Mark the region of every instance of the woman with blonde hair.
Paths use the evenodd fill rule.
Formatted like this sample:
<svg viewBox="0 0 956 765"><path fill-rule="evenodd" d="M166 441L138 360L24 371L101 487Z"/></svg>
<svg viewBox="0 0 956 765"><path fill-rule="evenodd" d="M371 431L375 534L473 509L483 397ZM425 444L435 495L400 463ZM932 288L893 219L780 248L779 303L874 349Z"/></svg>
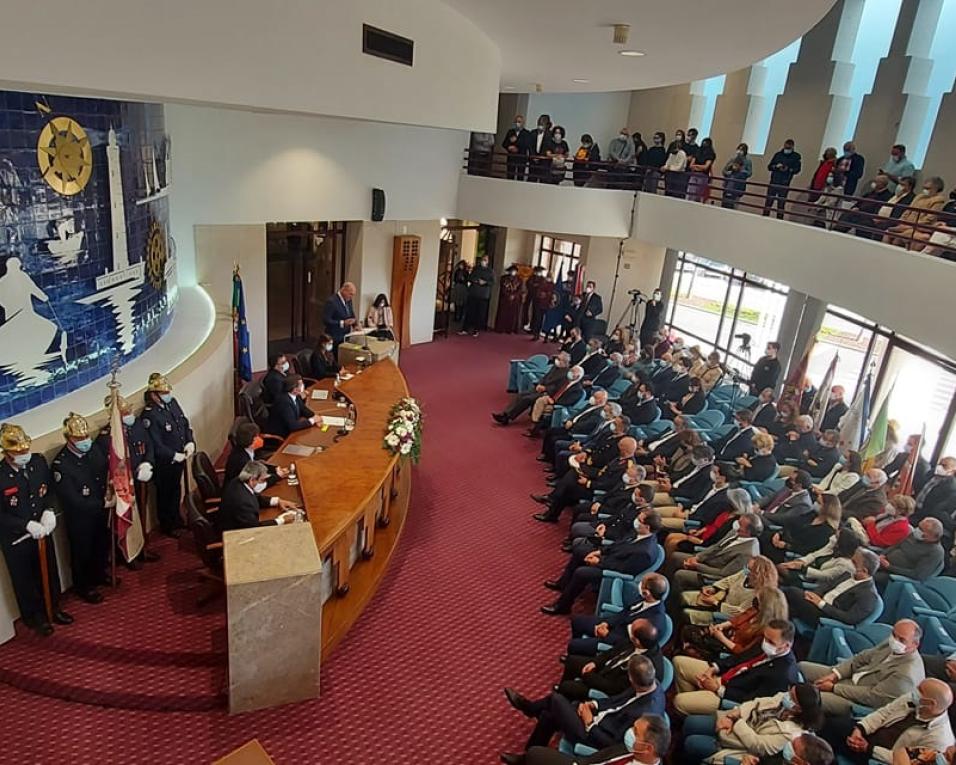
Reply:
<svg viewBox="0 0 956 765"><path fill-rule="evenodd" d="M747 566L741 571L719 580L699 591L686 591L682 593L682 605L689 607L684 612L692 624L708 624L712 622L716 611L729 616L734 616L749 608L756 593L761 589L778 587L779 582L778 571L770 559L762 555L752 557Z"/></svg>
<svg viewBox="0 0 956 765"><path fill-rule="evenodd" d="M786 597L778 587L764 587L757 591L750 607L733 616L729 620L718 624L702 625L687 625L682 631L683 653L707 661L715 661L722 652L738 655L747 651L762 639L765 627L773 620L786 620L790 617Z"/></svg>

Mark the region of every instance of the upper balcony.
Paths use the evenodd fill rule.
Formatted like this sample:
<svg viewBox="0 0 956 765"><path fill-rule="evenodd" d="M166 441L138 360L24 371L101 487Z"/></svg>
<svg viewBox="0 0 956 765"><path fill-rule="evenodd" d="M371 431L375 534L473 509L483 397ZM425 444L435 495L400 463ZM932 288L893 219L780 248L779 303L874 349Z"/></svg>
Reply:
<svg viewBox="0 0 956 765"><path fill-rule="evenodd" d="M544 159L523 169L503 155L466 155L458 193L458 217L490 224L545 232L633 239L694 253L784 283L797 290L863 315L956 359L956 338L947 307L956 289L956 265L946 258L956 259L956 213L928 213L925 208L901 205L886 210L871 199L828 193L810 197L805 189L790 188L781 218L765 213L768 184L692 176L688 173L662 173L647 167L624 173L604 163L554 165ZM933 244L933 252L918 252L943 225L953 228L950 250ZM889 228L897 243L881 241Z"/></svg>

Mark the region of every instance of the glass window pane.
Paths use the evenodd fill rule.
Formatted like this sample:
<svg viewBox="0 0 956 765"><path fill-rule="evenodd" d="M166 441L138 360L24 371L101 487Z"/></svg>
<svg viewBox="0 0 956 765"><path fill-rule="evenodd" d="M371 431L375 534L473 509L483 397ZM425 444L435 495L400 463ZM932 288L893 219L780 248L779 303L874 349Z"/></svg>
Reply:
<svg viewBox="0 0 956 765"><path fill-rule="evenodd" d="M727 349L740 343L735 343L732 337L734 322L734 313L741 294L742 281L738 279L734 279L727 300L727 306L723 323L720 328L720 332L717 342L718 348Z"/></svg>
<svg viewBox="0 0 956 765"><path fill-rule="evenodd" d="M839 359L834 378L834 384L844 386L846 399L851 400L855 394L865 360L866 354L873 332L870 328L837 316L828 311L825 315L821 328L817 335L817 342L811 355L808 373L811 380L816 384L820 384L835 353L839 353Z"/></svg>
<svg viewBox="0 0 956 765"><path fill-rule="evenodd" d="M889 406L889 417L899 422L901 427L901 440L910 434L919 433L925 422L926 428L926 445L923 456L929 455L934 449L956 388L956 376L931 361L923 359L898 348L894 348L890 357L881 391L873 405L874 414L882 401L882 396L896 380Z"/></svg>
<svg viewBox="0 0 956 765"><path fill-rule="evenodd" d="M727 289L728 277L687 263L680 286L680 293L676 296L673 323L675 329L689 333L712 346L716 341L721 312L726 309L724 303Z"/></svg>
<svg viewBox="0 0 956 765"><path fill-rule="evenodd" d="M777 340L780 324L788 296L750 284L745 284L743 290L737 322L734 334L738 336L744 334L750 335L751 358L755 361L762 356L767 342ZM732 350L742 356L746 356L739 349L742 344L742 338L734 337L731 342Z"/></svg>

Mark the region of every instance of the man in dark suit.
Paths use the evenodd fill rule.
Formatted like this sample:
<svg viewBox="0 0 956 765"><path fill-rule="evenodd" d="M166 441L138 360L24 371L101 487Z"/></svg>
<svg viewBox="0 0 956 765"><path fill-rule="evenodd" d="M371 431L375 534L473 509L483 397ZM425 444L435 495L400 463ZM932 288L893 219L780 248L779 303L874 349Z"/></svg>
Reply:
<svg viewBox="0 0 956 765"><path fill-rule="evenodd" d="M322 424L322 418L314 414L304 403L305 390L304 381L300 375L288 375L284 385L284 393L271 408L268 420L268 431L272 434L285 439L291 432L304 429Z"/></svg>
<svg viewBox="0 0 956 765"><path fill-rule="evenodd" d="M262 399L266 405L270 406L284 394L283 385L290 368L290 364L285 354L272 354L269 360L269 369L261 381Z"/></svg>
<svg viewBox="0 0 956 765"><path fill-rule="evenodd" d="M911 524L916 524L924 518L931 517L937 518L943 523L947 536L952 537L955 524L953 516L956 511L956 458L946 457L939 461L932 476L918 492L916 496L916 510L911 519Z"/></svg>
<svg viewBox="0 0 956 765"><path fill-rule="evenodd" d="M221 531L249 528L268 525L281 525L294 522L296 516L294 503L275 497L269 498L262 496L261 492L267 488L270 475L268 468L263 462L251 461L244 466L237 476L225 485L219 509L215 515L216 521ZM259 514L260 508L277 507L283 512L273 520L260 521Z"/></svg>
<svg viewBox="0 0 956 765"><path fill-rule="evenodd" d="M561 732L573 744L579 743L596 748L606 747L622 741L626 731L644 714L662 714L664 710L664 693L656 679L653 663L645 655L635 655L629 659L627 669L630 685L623 693L597 701L573 702L556 692L536 701L530 701L517 694L508 695L509 702L524 715L538 720L525 748L547 745L556 732ZM502 762L519 763L524 761L521 755L502 755Z"/></svg>
<svg viewBox="0 0 956 765"><path fill-rule="evenodd" d="M542 113L537 120L536 130L527 132L526 141L526 153L531 156L528 180L536 182L545 183L549 181L551 173L551 161L547 154L554 146L551 130L552 126L550 116Z"/></svg>
<svg viewBox="0 0 956 765"><path fill-rule="evenodd" d="M600 323L599 319L603 311L603 304L602 297L596 291L596 283L589 280L586 284L581 306L581 318L580 323L582 330L583 336L586 340L598 333Z"/></svg>
<svg viewBox="0 0 956 765"><path fill-rule="evenodd" d="M674 418L674 429L665 433L646 443L641 442L636 453L636 460L642 464L654 464L660 462L657 458L663 458L665 462L671 458L681 444L681 434L693 429L683 417L679 415Z"/></svg>
<svg viewBox="0 0 956 765"><path fill-rule="evenodd" d="M691 360L689 356L680 356L676 365L674 365L675 374L662 386L658 383L657 387L660 392L659 397L662 401L669 402L676 402L681 400L688 393L691 377L690 372Z"/></svg>
<svg viewBox="0 0 956 765"><path fill-rule="evenodd" d="M815 590L805 590L799 587L783 587L789 605L791 618L797 618L813 626L817 625L823 616L850 625L856 625L872 614L879 598L873 577L880 567L879 557L871 551L862 547L857 549L852 558L855 569L854 574L845 573Z"/></svg>
<svg viewBox="0 0 956 765"><path fill-rule="evenodd" d="M597 337L592 337L587 340L586 352L580 363L586 379L591 379L604 369L608 362L607 357L603 352L603 342L601 338Z"/></svg>
<svg viewBox="0 0 956 765"><path fill-rule="evenodd" d="M618 353L610 353L607 359L606 365L597 373L591 377L585 379L584 384L587 387L600 387L606 389L610 388L620 378L622 373L621 364L623 360L622 354Z"/></svg>
<svg viewBox="0 0 956 765"><path fill-rule="evenodd" d="M883 470L876 468L871 468L864 473L860 481L838 495L843 508L843 515L844 519L851 517L861 521L868 517L879 515L884 509L888 501L885 486L887 482L887 476Z"/></svg>
<svg viewBox="0 0 956 765"><path fill-rule="evenodd" d="M753 414L752 424L756 427L764 429L768 428L775 419L777 414L777 410L774 402L773 389L768 387L761 390L758 397L758 400L749 407Z"/></svg>
<svg viewBox="0 0 956 765"><path fill-rule="evenodd" d="M685 507L689 507L702 499L712 486L711 470L714 460L714 450L705 444L691 448L691 465L679 472L669 471L668 476L658 481L654 502L655 507L671 508L678 504Z"/></svg>
<svg viewBox="0 0 956 765"><path fill-rule="evenodd" d="M587 407L566 420L558 427L549 428L544 435L541 453L537 459L542 462L553 462L555 457L555 447L557 443L565 441L569 443L574 441L575 434L582 435L589 435L600 425L606 421L604 413L608 397L607 391L597 390L590 395Z"/></svg>
<svg viewBox="0 0 956 765"><path fill-rule="evenodd" d="M573 615L570 622L571 636L567 646L568 655L596 656L600 642L615 645L627 637L629 625L637 619L643 619L652 624L659 633L664 629L666 613L664 600L667 594L669 585L666 578L658 573L648 573L641 579L638 589L640 596L631 603L627 603L621 612L604 616L597 616L590 614Z"/></svg>
<svg viewBox="0 0 956 765"><path fill-rule="evenodd" d="M836 385L831 388L830 395L820 428L822 431L837 429L841 418L845 415L849 408L844 400L845 390L843 386Z"/></svg>
<svg viewBox="0 0 956 765"><path fill-rule="evenodd" d="M662 294L659 287L653 291L651 300L645 303L645 314L639 330L639 337L641 348L653 344L655 338L663 323L664 313L665 307L662 298Z"/></svg>
<svg viewBox="0 0 956 765"><path fill-rule="evenodd" d="M814 511L810 490L812 479L806 471L798 470L787 478L785 486L762 505L764 518L767 523L773 526L786 527L791 524L796 525L809 521L809 517Z"/></svg>
<svg viewBox="0 0 956 765"><path fill-rule="evenodd" d="M890 482L896 481L910 456L911 452L923 442L920 434L913 434L908 437L903 449L896 456L884 469ZM913 478L913 489L917 497L932 476L933 472L927 460L921 454L917 455Z"/></svg>
<svg viewBox="0 0 956 765"><path fill-rule="evenodd" d="M548 588L562 593L553 605L541 607L542 614L550 615L568 614L575 599L590 585L601 582L605 569L634 576L646 570L655 559L658 547L656 534L661 528L660 515L653 511L648 511L639 516L634 523L635 533L631 538L621 540L583 555L581 550L572 554L560 578L545 583Z"/></svg>
<svg viewBox="0 0 956 765"><path fill-rule="evenodd" d="M663 716L655 714L643 714L625 733L624 740L631 739L628 743L618 743L601 749L594 754L585 756L567 755L550 747L538 746L532 747L523 755L502 755L502 761L508 765L626 765L630 762L634 765L660 765L669 751L671 736L669 723ZM831 761L819 761L806 759L807 765L831 765Z"/></svg>
<svg viewBox="0 0 956 765"><path fill-rule="evenodd" d="M764 628L763 642L740 654L731 654L713 664L687 656L676 656L674 663L677 692L673 700L675 710L682 715L699 714L711 714L717 711L723 699L737 703L780 693L799 681L797 664L792 652L795 631L791 622L775 618Z"/></svg>
<svg viewBox="0 0 956 765"><path fill-rule="evenodd" d="M944 533L943 523L935 518L924 518L908 537L885 550L884 554L880 556L880 570L876 577L878 585L882 588L888 583L890 575L895 574L922 582L942 571L945 555L943 547L940 543Z"/></svg>
<svg viewBox="0 0 956 765"><path fill-rule="evenodd" d="M614 402L606 402L602 409L600 421L596 422L589 432L579 436L572 441L566 439L555 442L554 447L553 464L545 469L552 473L555 481L564 476L572 467L571 457L574 456L575 469L580 467L586 471L599 469L617 456L617 441L627 432L631 422L621 414L620 406Z"/></svg>
<svg viewBox="0 0 956 765"><path fill-rule="evenodd" d="M870 184L871 186L851 208L840 215L839 220L834 227L835 231L846 232L856 228L855 235L868 239L879 238L874 217L893 195L888 185L889 180L884 174L878 174Z"/></svg>
<svg viewBox="0 0 956 765"><path fill-rule="evenodd" d="M821 479L827 476L840 459L839 440L839 431L835 429L829 429L822 432L819 439L810 449L808 449L798 464L799 469L806 470L814 479Z"/></svg>
<svg viewBox="0 0 956 765"><path fill-rule="evenodd" d="M508 155L506 160L507 172L507 178L511 180L524 180L527 166L528 142L528 132L524 126L524 115L518 114L514 119L512 126L508 129L502 142L502 147Z"/></svg>
<svg viewBox="0 0 956 765"><path fill-rule="evenodd" d="M765 351L765 355L754 364L750 382L751 395L757 395L766 389L770 389L772 397L781 373L781 365L778 356L781 345L777 342L768 342Z"/></svg>
<svg viewBox="0 0 956 765"><path fill-rule="evenodd" d="M243 422L237 428L232 440L231 447L224 470L223 480L227 482L237 477L242 469L250 462L256 459L256 452L264 446L258 425L252 422ZM268 480L269 486L273 486L280 480L288 476L289 470L283 467L268 465L270 473Z"/></svg>
<svg viewBox="0 0 956 765"><path fill-rule="evenodd" d="M792 751L787 760L783 751L773 754L765 754L758 757L756 765L790 765L795 762L805 763L807 765L833 765L835 758L833 750L829 743L822 738L810 732L802 732L790 741L790 747Z"/></svg>
<svg viewBox="0 0 956 765"><path fill-rule="evenodd" d="M561 387L567 380L567 375L570 365L570 359L567 352L562 351L557 354L551 367L531 390L524 393L518 393L507 407L500 412L491 414L493 418L499 425L506 425L532 407L536 399L542 395L551 395Z"/></svg>
<svg viewBox="0 0 956 765"><path fill-rule="evenodd" d="M337 353L337 346L344 341L345 337L358 323L352 302L358 291L352 282L345 282L341 288L326 300L323 310L323 320L326 334L332 338Z"/></svg>
<svg viewBox="0 0 956 765"><path fill-rule="evenodd" d="M584 371L581 366L572 366L567 370L565 378L555 389L553 393L544 392L538 396L532 404L530 417L531 425L526 433L527 437L535 437L549 425L550 415L555 406L569 407L578 403L584 395L583 388L581 384L584 376Z"/></svg>
<svg viewBox="0 0 956 765"><path fill-rule="evenodd" d="M751 454L753 450L752 439L757 431L752 424L753 412L748 409L741 409L734 413L734 424L735 428L724 437L711 444L717 454L717 460L724 462L733 462L739 457L745 454Z"/></svg>
<svg viewBox="0 0 956 765"><path fill-rule="evenodd" d="M580 328L573 326L569 332L567 340L561 345L561 351L566 351L570 357L570 361L572 365L577 365L583 360L588 351L588 345L582 337Z"/></svg>
<svg viewBox="0 0 956 765"><path fill-rule="evenodd" d="M813 419L808 415L800 415L794 421L794 426L783 435L778 441L773 455L781 465L788 464L797 465L816 444L816 440L813 433Z"/></svg>

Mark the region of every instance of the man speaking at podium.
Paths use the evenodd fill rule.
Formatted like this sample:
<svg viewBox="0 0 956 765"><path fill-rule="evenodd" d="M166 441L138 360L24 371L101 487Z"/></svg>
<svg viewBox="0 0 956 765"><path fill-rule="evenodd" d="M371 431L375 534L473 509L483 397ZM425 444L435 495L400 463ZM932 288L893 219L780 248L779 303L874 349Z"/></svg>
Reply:
<svg viewBox="0 0 956 765"><path fill-rule="evenodd" d="M326 333L333 339L334 351L337 355L338 346L344 341L345 337L357 323L353 308L352 301L357 291L355 285L349 281L342 285L340 289L326 300L323 311L323 319Z"/></svg>

